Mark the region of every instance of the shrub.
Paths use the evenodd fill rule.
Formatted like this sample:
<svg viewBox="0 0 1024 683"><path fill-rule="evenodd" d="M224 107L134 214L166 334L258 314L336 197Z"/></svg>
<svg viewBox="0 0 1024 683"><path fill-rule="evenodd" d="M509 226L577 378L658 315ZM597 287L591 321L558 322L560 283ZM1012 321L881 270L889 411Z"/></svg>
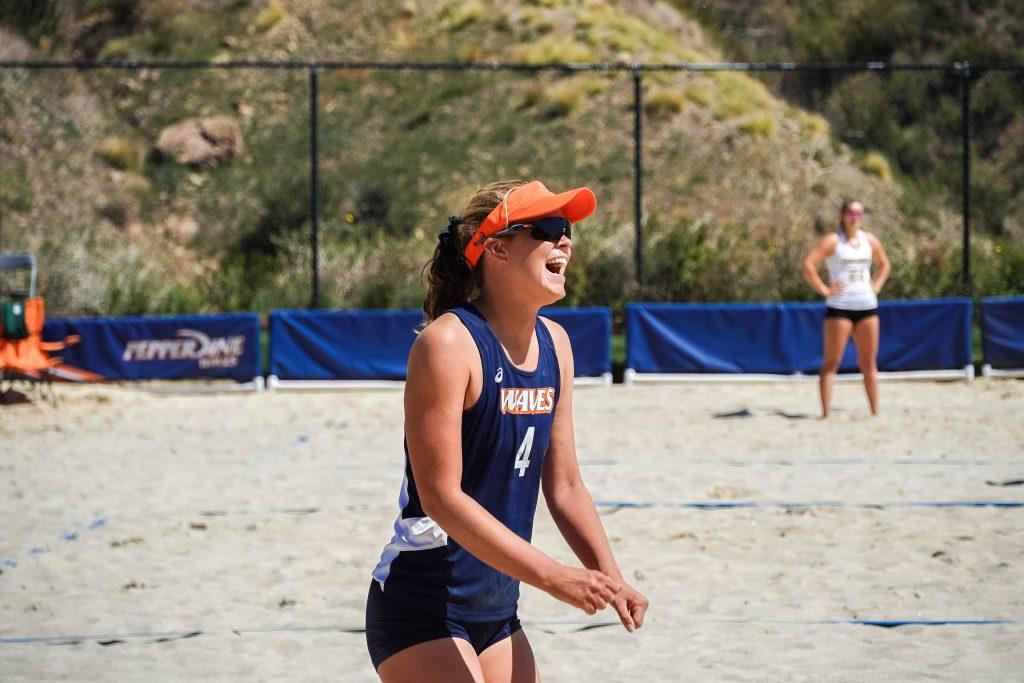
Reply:
<svg viewBox="0 0 1024 683"><path fill-rule="evenodd" d="M5 210L20 211L28 211L33 206L34 197L30 181L24 168L17 161L9 164L5 158L5 163L0 166L0 203Z"/></svg>
<svg viewBox="0 0 1024 683"><path fill-rule="evenodd" d="M831 134L830 126L827 120L821 115L807 112L803 110L796 109L797 115L797 119L800 125L802 133L811 137L818 136L827 136Z"/></svg>
<svg viewBox="0 0 1024 683"><path fill-rule="evenodd" d="M528 109L537 105L544 100L545 88L541 83L535 81L531 81L522 88L517 99L517 107L523 109Z"/></svg>
<svg viewBox="0 0 1024 683"><path fill-rule="evenodd" d="M729 119L760 112L771 110L775 104L775 100L764 85L750 76L730 71L712 73L711 78L714 88L713 110L720 119Z"/></svg>
<svg viewBox="0 0 1024 683"><path fill-rule="evenodd" d="M267 7L260 11L253 20L249 27L251 33L267 31L286 17L286 12L283 6L279 0L270 0Z"/></svg>
<svg viewBox="0 0 1024 683"><path fill-rule="evenodd" d="M920 298L955 295L961 292L960 274L961 250L954 239L944 238L929 238L911 235L905 232L887 231L881 238L892 263L892 272L882 294L884 298Z"/></svg>
<svg viewBox="0 0 1024 683"><path fill-rule="evenodd" d="M682 93L677 90L668 88L657 88L644 97L644 108L647 113L654 116L661 115L669 115L682 112L685 105L686 98Z"/></svg>
<svg viewBox="0 0 1024 683"><path fill-rule="evenodd" d="M663 225L657 216L653 216L645 225L646 245L645 297L655 300L672 301L708 301L713 297L708 276L715 270L714 264L716 257L713 246L710 242L709 225L703 222L683 219L669 225Z"/></svg>
<svg viewBox="0 0 1024 683"><path fill-rule="evenodd" d="M586 92L577 84L568 79L548 89L546 93L546 113L552 117L568 116L580 110L586 101Z"/></svg>
<svg viewBox="0 0 1024 683"><path fill-rule="evenodd" d="M981 240L976 240L972 248L972 269L974 293L979 296L1021 295L1024 291L1024 244L1010 239L1003 239L992 242L977 244Z"/></svg>
<svg viewBox="0 0 1024 683"><path fill-rule="evenodd" d="M108 220L112 223L120 228L126 227L131 216L131 208L124 202L116 198L112 198L101 203L97 208L97 213Z"/></svg>
<svg viewBox="0 0 1024 683"><path fill-rule="evenodd" d="M581 88L587 95L592 97L604 93L607 88L607 82L599 78L587 78L581 81Z"/></svg>
<svg viewBox="0 0 1024 683"><path fill-rule="evenodd" d="M768 138L772 137L775 132L775 119L770 113L763 113L747 117L740 122L739 129L743 132L752 135Z"/></svg>
<svg viewBox="0 0 1024 683"><path fill-rule="evenodd" d="M137 41L132 38L116 38L106 42L97 55L97 61L124 59L130 57L136 45Z"/></svg>
<svg viewBox="0 0 1024 683"><path fill-rule="evenodd" d="M529 64L596 62L596 55L589 47L569 38L560 38L547 37L518 46L515 51L515 58Z"/></svg>
<svg viewBox="0 0 1024 683"><path fill-rule="evenodd" d="M878 177L885 182L891 182L893 178L892 168L886 158L882 154L875 152L869 152L864 158L861 163L862 170L870 174Z"/></svg>
<svg viewBox="0 0 1024 683"><path fill-rule="evenodd" d="M523 8L518 15L518 19L521 24L527 27L537 35L542 35L549 34L555 28L555 24L549 16L539 8L527 6Z"/></svg>
<svg viewBox="0 0 1024 683"><path fill-rule="evenodd" d="M634 57L652 50L670 54L678 44L678 39L669 32L653 30L651 25L642 19L622 10L596 6L580 8L575 14L577 33L583 37L588 44L605 48L614 52L626 52Z"/></svg>
<svg viewBox="0 0 1024 683"><path fill-rule="evenodd" d="M712 92L710 86L703 81L686 84L682 90L682 94L685 99L699 106L706 108L710 108L712 103Z"/></svg>
<svg viewBox="0 0 1024 683"><path fill-rule="evenodd" d="M568 295L559 305L573 306L590 305L606 305L617 309L636 296L634 289L633 237L631 225L600 221L592 223L588 223L575 240L572 261L569 266L566 286Z"/></svg>
<svg viewBox="0 0 1024 683"><path fill-rule="evenodd" d="M446 29L453 31L457 31L485 19L487 15L487 9L480 0L469 0L465 2L456 2L446 5L441 12L441 18Z"/></svg>
<svg viewBox="0 0 1024 683"><path fill-rule="evenodd" d="M99 157L108 165L115 169L139 173L143 166L146 151L144 146L136 141L121 137L108 137L101 142L98 152Z"/></svg>

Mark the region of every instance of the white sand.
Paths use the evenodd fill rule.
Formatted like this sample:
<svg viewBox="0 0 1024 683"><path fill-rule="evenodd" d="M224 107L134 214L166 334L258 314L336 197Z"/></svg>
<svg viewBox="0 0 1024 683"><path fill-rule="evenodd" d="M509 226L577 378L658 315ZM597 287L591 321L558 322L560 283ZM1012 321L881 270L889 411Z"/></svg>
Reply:
<svg viewBox="0 0 1024 683"><path fill-rule="evenodd" d="M1024 500L1024 487L992 488L985 480L1024 479L1024 382L979 380L974 383L891 383L882 385L884 415L871 420L859 385L838 386L834 420L786 419L773 411L816 414L816 388L810 384L640 386L577 390L576 425L584 476L596 500L668 503L705 501L844 502L842 508L702 510L663 506L643 509L601 508L624 573L653 601L646 628L631 637L620 626L578 631L580 624L610 622L609 612L592 618L525 586L520 610L546 681L721 680L1024 680L1024 508L864 508L850 505L918 501ZM0 644L0 679L178 680L195 678L375 681L361 635L316 627L361 627L369 573L390 533L401 476L401 397L399 392L158 397L125 388L66 388L60 404L0 408L0 558L18 562L0 575L0 637L84 635L79 644ZM852 619L1007 619L1020 624L885 628L816 622ZM571 556L541 505L534 543L567 562ZM149 636L103 647L96 635L192 632L202 635L157 644ZM754 417L716 420L713 415L746 407Z"/></svg>

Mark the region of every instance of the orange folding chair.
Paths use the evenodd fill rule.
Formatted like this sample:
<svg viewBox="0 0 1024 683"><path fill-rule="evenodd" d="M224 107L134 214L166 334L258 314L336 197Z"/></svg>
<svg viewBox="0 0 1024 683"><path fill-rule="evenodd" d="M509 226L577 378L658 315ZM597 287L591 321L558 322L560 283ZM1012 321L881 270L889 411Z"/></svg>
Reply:
<svg viewBox="0 0 1024 683"><path fill-rule="evenodd" d="M61 363L61 358L48 355L80 341L78 335L71 335L58 342L46 342L42 340L42 332L45 320L45 304L43 298L36 296L36 263L34 255L26 253L0 254L0 273L31 270L30 286L28 291L13 291L5 296L6 311L12 315L9 319L23 320L24 325L18 325L16 329L5 329L0 317L0 376L36 380L50 379L51 370Z"/></svg>

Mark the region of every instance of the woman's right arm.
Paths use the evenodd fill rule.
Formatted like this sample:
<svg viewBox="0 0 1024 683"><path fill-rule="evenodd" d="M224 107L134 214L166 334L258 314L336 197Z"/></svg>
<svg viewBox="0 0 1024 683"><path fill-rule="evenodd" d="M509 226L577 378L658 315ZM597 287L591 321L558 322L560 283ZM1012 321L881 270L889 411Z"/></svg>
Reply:
<svg viewBox="0 0 1024 683"><path fill-rule="evenodd" d="M824 237L808 255L804 260L802 270L804 278L817 293L823 297L838 293L842 288L842 283L832 283L831 286L825 284L818 273L818 266L835 252L839 239L837 234L831 233Z"/></svg>
<svg viewBox="0 0 1024 683"><path fill-rule="evenodd" d="M417 337L410 354L405 396L405 427L410 461L423 509L446 533L474 556L499 571L543 590L558 598L591 614L605 607L620 589L619 583L597 571L578 569L560 564L514 533L462 490L461 420L471 375L471 366L478 354L472 339L457 320L447 317L434 322Z"/></svg>

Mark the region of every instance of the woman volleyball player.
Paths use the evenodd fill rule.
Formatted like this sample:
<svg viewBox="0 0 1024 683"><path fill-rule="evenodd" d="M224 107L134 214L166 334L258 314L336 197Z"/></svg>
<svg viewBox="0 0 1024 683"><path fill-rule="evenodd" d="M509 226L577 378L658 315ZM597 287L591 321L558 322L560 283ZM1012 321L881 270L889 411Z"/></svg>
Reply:
<svg viewBox="0 0 1024 683"><path fill-rule="evenodd" d="M366 638L373 663L382 681L539 681L532 650L516 614L521 580L591 615L611 604L628 632L641 627L649 601L623 580L591 498L582 482L576 460L572 418L573 358L568 338L562 327L538 315L539 308L565 297L565 269L571 257L571 225L593 213L597 201L587 187L554 194L539 182L505 181L484 186L469 201L461 216L451 218L427 267L426 325L410 352L405 398L405 471L394 534L373 573L366 611ZM586 569L560 564L530 544L535 510L540 487L556 525Z"/></svg>
<svg viewBox="0 0 1024 683"><path fill-rule="evenodd" d="M857 357L872 414L877 415L879 411L877 356L879 340L879 325L877 296L889 275L891 266L880 241L876 236L861 229L865 209L860 202L847 200L840 209L840 230L825 236L806 258L803 265L803 273L806 280L825 300L827 309L824 324L823 360L819 378L823 419L829 417L831 400L836 375L849 338L852 334L857 351ZM825 285L816 270L822 261L826 262L830 285ZM875 279L871 279L872 262L879 264Z"/></svg>

